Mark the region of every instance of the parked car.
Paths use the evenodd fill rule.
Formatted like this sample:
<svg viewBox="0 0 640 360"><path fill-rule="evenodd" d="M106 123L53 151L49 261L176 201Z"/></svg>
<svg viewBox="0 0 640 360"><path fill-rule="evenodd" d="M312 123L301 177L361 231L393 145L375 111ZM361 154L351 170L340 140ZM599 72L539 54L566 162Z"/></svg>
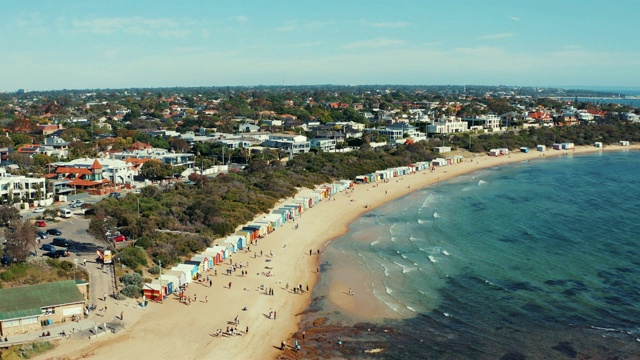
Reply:
<svg viewBox="0 0 640 360"><path fill-rule="evenodd" d="M40 207L36 208L33 211L33 213L42 213L46 210L44 208Z"/></svg>
<svg viewBox="0 0 640 360"><path fill-rule="evenodd" d="M70 206L71 208L75 208L82 207L83 203L82 201L78 200L73 200L75 201L71 202Z"/></svg>
<svg viewBox="0 0 640 360"><path fill-rule="evenodd" d="M120 198L121 194L118 192L112 192L114 193L110 193L109 196L110 197L116 198L116 199Z"/></svg>
<svg viewBox="0 0 640 360"><path fill-rule="evenodd" d="M60 258L61 255L56 252L58 251L49 251L51 252L44 253L43 256L45 256L56 259Z"/></svg>
<svg viewBox="0 0 640 360"><path fill-rule="evenodd" d="M56 228L50 228L52 229L47 229L47 234L51 235L58 236L62 235L62 232Z"/></svg>
<svg viewBox="0 0 640 360"><path fill-rule="evenodd" d="M55 253L59 255L61 257L69 257L70 255L69 251L65 250L56 250Z"/></svg>
<svg viewBox="0 0 640 360"><path fill-rule="evenodd" d="M43 220L38 220L34 222L37 227L46 227L47 225L45 221Z"/></svg>
<svg viewBox="0 0 640 360"><path fill-rule="evenodd" d="M48 238L48 234L44 231L39 231L38 230L37 235L40 239L46 239Z"/></svg>
<svg viewBox="0 0 640 360"><path fill-rule="evenodd" d="M123 235L119 235L113 238L114 242L122 242L127 240L126 236Z"/></svg>
<svg viewBox="0 0 640 360"><path fill-rule="evenodd" d="M56 247L54 245L50 244L44 244L41 246L41 250L47 251L51 252L56 251Z"/></svg>
<svg viewBox="0 0 640 360"><path fill-rule="evenodd" d="M56 246L64 247L68 247L70 246L70 242L67 239L59 237L55 237L57 238L53 238L52 242L50 243Z"/></svg>

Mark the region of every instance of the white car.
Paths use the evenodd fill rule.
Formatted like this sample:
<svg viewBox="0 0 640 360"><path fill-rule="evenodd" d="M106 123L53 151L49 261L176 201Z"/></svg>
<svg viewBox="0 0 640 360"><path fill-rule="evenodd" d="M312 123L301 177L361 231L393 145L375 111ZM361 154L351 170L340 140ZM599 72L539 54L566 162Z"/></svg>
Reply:
<svg viewBox="0 0 640 360"><path fill-rule="evenodd" d="M33 211L33 213L42 213L46 210L44 208L40 207L36 208Z"/></svg>

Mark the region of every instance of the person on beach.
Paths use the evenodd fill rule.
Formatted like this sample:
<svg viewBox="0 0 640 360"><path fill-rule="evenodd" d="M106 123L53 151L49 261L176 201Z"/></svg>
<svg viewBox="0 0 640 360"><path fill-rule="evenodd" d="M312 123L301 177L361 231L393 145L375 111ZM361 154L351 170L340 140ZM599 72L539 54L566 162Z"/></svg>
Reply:
<svg viewBox="0 0 640 360"><path fill-rule="evenodd" d="M277 311L274 311L273 315L274 313L274 319L278 318L277 317Z"/></svg>
<svg viewBox="0 0 640 360"><path fill-rule="evenodd" d="M228 286L229 290L230 288L231 290L232 282L229 282Z"/></svg>
<svg viewBox="0 0 640 360"><path fill-rule="evenodd" d="M312 251L310 248L309 253L310 257L312 255Z"/></svg>

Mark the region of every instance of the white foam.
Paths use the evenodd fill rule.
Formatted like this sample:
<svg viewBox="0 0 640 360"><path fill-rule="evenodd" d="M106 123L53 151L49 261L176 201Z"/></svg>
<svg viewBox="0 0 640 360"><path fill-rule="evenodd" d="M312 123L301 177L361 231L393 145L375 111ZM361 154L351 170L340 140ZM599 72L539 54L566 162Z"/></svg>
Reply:
<svg viewBox="0 0 640 360"><path fill-rule="evenodd" d="M447 317L450 317L450 314L446 312L444 312L443 315Z"/></svg>
<svg viewBox="0 0 640 360"><path fill-rule="evenodd" d="M408 310L412 311L413 312L417 312L415 309L410 306L406 306Z"/></svg>
<svg viewBox="0 0 640 360"><path fill-rule="evenodd" d="M372 242L371 245L372 246L379 244L380 241L378 240L376 240Z"/></svg>
<svg viewBox="0 0 640 360"><path fill-rule="evenodd" d="M438 218L441 216L436 212L434 212L433 215L434 218Z"/></svg>
<svg viewBox="0 0 640 360"><path fill-rule="evenodd" d="M422 219L418 219L417 222L420 224L424 224L426 221Z"/></svg>
<svg viewBox="0 0 640 360"><path fill-rule="evenodd" d="M429 259L432 263L436 263L438 262L433 256L429 255L428 257Z"/></svg>
<svg viewBox="0 0 640 360"><path fill-rule="evenodd" d="M487 184L487 182L483 180L479 180L478 185L479 186L484 185L482 184Z"/></svg>
<svg viewBox="0 0 640 360"><path fill-rule="evenodd" d="M445 250L443 250L442 253L443 254L447 256L451 255Z"/></svg>

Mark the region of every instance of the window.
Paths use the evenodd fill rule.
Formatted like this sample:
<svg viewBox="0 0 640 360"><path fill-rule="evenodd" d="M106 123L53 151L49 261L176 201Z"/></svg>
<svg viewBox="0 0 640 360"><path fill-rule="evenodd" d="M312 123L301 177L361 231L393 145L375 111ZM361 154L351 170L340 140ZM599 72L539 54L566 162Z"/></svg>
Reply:
<svg viewBox="0 0 640 360"><path fill-rule="evenodd" d="M43 315L51 315L55 314L55 308L53 307L45 307L47 308L43 308L42 307Z"/></svg>

